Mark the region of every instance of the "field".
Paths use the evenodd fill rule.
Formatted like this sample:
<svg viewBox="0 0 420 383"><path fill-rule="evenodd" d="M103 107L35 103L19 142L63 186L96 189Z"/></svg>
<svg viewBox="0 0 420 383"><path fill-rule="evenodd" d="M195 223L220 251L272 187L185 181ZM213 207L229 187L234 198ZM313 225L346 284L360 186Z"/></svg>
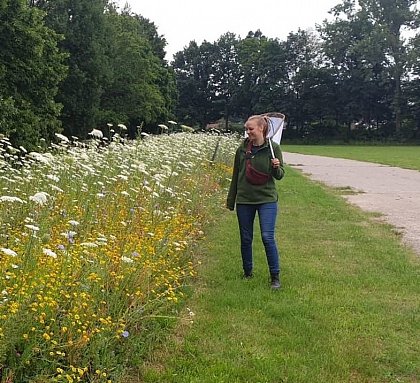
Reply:
<svg viewBox="0 0 420 383"><path fill-rule="evenodd" d="M140 360L167 319L176 318L178 304L183 298L190 280L196 273L196 262L193 252L194 243L203 237L205 226L215 217L214 208L219 207L222 188L227 184L231 169L223 160L229 158L237 143L234 139L226 139L218 146L218 136L198 136L179 134L130 142L114 142L103 148L94 140L88 145L70 144L65 136L57 135L59 142L47 153L25 153L24 148L15 149L4 139L0 167L0 273L0 382L67 382L76 381L105 382L117 380L126 365Z"/></svg>
<svg viewBox="0 0 420 383"><path fill-rule="evenodd" d="M282 290L274 293L269 289L267 268L258 234L255 243L255 277L249 281L241 279L238 231L235 214L224 208L233 155L238 143L236 138L174 133L132 142L114 142L102 148L94 139L88 146L69 144L64 137L45 154L29 153L5 146L0 164L0 346L0 382L95 382L136 383L145 382L202 383L225 382L303 382L418 382L420 374L419 325L419 258L401 244L399 236L393 229L345 203L338 192L310 181L288 167L285 179L279 182L280 210L277 233L282 265ZM415 164L414 155L408 154L406 162ZM384 149L378 157L381 161L387 157ZM397 156L403 161L403 151Z"/></svg>

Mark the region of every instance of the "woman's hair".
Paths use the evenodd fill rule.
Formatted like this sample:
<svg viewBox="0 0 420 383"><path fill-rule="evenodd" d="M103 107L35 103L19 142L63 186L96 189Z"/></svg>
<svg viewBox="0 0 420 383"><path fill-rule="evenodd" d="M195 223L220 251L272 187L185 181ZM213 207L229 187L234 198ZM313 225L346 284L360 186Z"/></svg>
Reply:
<svg viewBox="0 0 420 383"><path fill-rule="evenodd" d="M263 135L265 139L267 137L269 125L268 124L268 117L263 115L253 115L249 117L245 124L245 126L247 125L248 121L255 120L258 126L262 126L263 128Z"/></svg>

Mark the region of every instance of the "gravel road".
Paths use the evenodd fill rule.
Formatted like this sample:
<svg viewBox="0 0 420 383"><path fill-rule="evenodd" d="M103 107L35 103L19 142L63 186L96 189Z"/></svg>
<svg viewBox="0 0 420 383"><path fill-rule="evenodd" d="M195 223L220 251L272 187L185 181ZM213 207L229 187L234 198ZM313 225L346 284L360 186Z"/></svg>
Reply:
<svg viewBox="0 0 420 383"><path fill-rule="evenodd" d="M381 213L386 221L398 229L403 235L403 241L410 246L420 255L420 171L411 170L371 163L352 160L332 158L312 155L305 155L287 152L282 154L286 164L300 170L312 179L333 187L349 187L358 194L343 195L350 203L354 204L367 211Z"/></svg>

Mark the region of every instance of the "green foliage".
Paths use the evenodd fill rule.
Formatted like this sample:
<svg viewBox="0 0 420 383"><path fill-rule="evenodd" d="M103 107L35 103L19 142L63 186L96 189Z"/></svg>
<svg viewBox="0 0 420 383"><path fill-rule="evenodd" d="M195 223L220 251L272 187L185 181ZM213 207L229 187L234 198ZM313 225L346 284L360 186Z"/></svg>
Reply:
<svg viewBox="0 0 420 383"><path fill-rule="evenodd" d="M122 122L132 125L138 125L142 122L147 126L155 125L170 118L175 95L175 81L171 70L167 67L156 53L151 41L145 35L144 29L149 30L153 26L140 17L126 14L119 14L115 12L110 12L106 15L107 29L107 49L106 54L109 66L109 72L103 87L103 93L101 97L99 123L103 125L109 122L117 123Z"/></svg>
<svg viewBox="0 0 420 383"><path fill-rule="evenodd" d="M180 121L187 118L190 125L198 124L202 126L223 118L227 123L231 119L245 119L252 114L279 110L287 115L287 127L284 138L310 139L316 141L327 139L348 140L352 139L371 140L418 140L420 133L419 112L418 52L418 36L410 41L405 41L401 34L404 28L418 29L420 22L419 12L415 10L413 0L390 2L375 0L360 1L358 7L355 0L344 0L332 9L334 20L325 22L317 28L318 34L300 30L290 33L285 41L267 38L261 31L249 32L244 40L226 32L214 43L205 42L199 46L193 41L185 50L177 53L173 64L177 79L179 94L177 116ZM359 129L351 129L356 122Z"/></svg>
<svg viewBox="0 0 420 383"><path fill-rule="evenodd" d="M60 130L60 123L58 119L61 109L61 105L55 101L59 83L64 78L66 71L64 64L65 55L59 51L57 47L60 37L53 31L45 26L43 20L44 14L37 9L28 7L25 1L13 1L1 0L0 5L0 108L1 112L0 123L0 132L8 136L14 145L23 145L30 149L36 146L41 138L50 139Z"/></svg>

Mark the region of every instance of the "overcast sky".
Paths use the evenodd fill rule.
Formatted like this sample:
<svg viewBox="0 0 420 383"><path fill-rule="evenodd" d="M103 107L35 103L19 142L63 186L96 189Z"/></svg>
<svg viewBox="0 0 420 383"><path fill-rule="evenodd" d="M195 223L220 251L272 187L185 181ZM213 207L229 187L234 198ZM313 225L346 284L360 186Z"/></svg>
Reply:
<svg viewBox="0 0 420 383"><path fill-rule="evenodd" d="M139 14L155 23L159 34L164 36L168 44L166 48L168 60L172 60L172 55L188 46L190 41L194 40L199 45L205 40L211 43L215 42L224 33L231 32L244 39L249 31L261 30L266 37L285 40L290 32L296 32L299 28L304 29L314 28L316 24L320 24L324 19L332 17L327 12L333 7L341 2L341 0L247 0L238 1L220 0L200 1L196 0L128 0L134 13ZM120 0L119 3L122 7L126 1Z"/></svg>

